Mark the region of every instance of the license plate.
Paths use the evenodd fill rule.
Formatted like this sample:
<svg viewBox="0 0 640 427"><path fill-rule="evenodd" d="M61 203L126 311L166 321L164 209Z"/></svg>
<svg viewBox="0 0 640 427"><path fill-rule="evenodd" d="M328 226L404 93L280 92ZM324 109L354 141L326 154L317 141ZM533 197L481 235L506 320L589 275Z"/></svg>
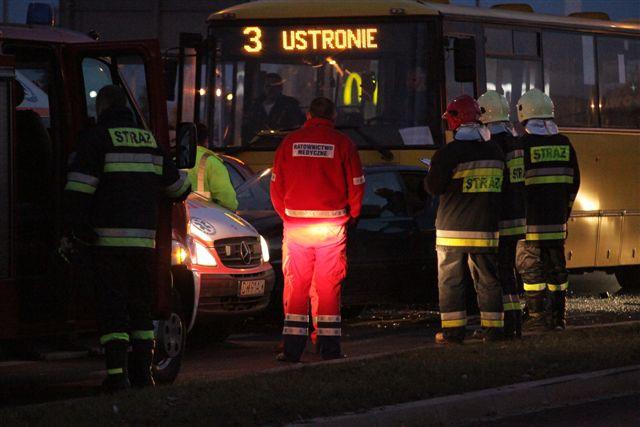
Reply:
<svg viewBox="0 0 640 427"><path fill-rule="evenodd" d="M264 294L265 288L265 280L249 280L245 281L240 281L240 289L239 296L241 297L256 296L260 296Z"/></svg>

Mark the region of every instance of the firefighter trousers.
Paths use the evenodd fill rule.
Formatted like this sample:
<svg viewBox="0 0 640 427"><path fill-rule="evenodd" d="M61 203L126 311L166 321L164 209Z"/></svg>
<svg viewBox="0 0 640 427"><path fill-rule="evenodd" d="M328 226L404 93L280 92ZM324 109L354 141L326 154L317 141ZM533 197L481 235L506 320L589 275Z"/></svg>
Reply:
<svg viewBox="0 0 640 427"><path fill-rule="evenodd" d="M521 336L522 312L519 298L518 279L516 269L516 252L517 240L513 239L500 239L499 243L498 260L498 274L503 292L504 325L505 335L508 338L517 337Z"/></svg>
<svg viewBox="0 0 640 427"><path fill-rule="evenodd" d="M340 343L341 329L340 303L341 283L346 275L346 231L344 225L336 224L298 224L290 225L285 223L284 229L283 250L284 255L283 264L284 285L283 300L285 317L283 330L284 352L288 360L296 361L300 359L305 347L309 328L309 309L310 295L315 295L316 304L314 324L318 335L318 343L323 357L338 357L341 353ZM313 283L313 294L310 293Z"/></svg>
<svg viewBox="0 0 640 427"><path fill-rule="evenodd" d="M98 318L101 334L100 342L105 348L107 375L127 375L127 349L130 342L135 352L137 348L144 352L153 347L154 331L151 313L152 297L152 285L155 257L154 252L147 249L93 248L91 262L94 274L94 281Z"/></svg>
<svg viewBox="0 0 640 427"><path fill-rule="evenodd" d="M502 333L503 324L503 306L502 289L498 278L497 263L497 255L493 253L467 253L437 249L439 301L442 327L445 338L455 340L463 340L467 321L465 290L465 270L469 267L477 294L478 304L481 314L481 325L489 335L498 335Z"/></svg>
<svg viewBox="0 0 640 427"><path fill-rule="evenodd" d="M540 246L520 239L517 246L517 267L522 279L529 313L532 318L544 318L548 326L552 327L564 325L566 292L568 288L568 274L564 252L564 245L554 246Z"/></svg>

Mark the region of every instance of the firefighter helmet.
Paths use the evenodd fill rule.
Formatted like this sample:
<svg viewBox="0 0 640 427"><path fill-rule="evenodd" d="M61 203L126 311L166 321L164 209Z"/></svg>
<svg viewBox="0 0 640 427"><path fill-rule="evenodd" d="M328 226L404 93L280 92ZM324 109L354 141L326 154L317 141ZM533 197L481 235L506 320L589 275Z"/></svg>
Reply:
<svg viewBox="0 0 640 427"><path fill-rule="evenodd" d="M491 90L486 92L478 98L478 102L481 112L481 121L485 124L494 122L509 121L509 104L505 96L495 91Z"/></svg>
<svg viewBox="0 0 640 427"><path fill-rule="evenodd" d="M550 97L538 89L533 88L522 95L517 104L518 121L523 122L534 118L539 119L554 119L554 104Z"/></svg>
<svg viewBox="0 0 640 427"><path fill-rule="evenodd" d="M447 120L448 128L453 131L460 127L462 124L471 123L480 123L480 116L481 114L479 105L474 98L468 95L461 95L450 101L442 118Z"/></svg>

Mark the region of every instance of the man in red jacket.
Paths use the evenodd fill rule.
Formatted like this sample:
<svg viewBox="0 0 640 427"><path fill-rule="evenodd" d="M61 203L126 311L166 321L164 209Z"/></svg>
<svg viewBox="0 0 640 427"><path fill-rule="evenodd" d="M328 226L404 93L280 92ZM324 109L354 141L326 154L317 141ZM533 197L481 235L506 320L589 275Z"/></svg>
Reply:
<svg viewBox="0 0 640 427"><path fill-rule="evenodd" d="M298 362L306 344L309 326L309 292L313 281L317 298L317 330L321 354L324 359L334 359L342 356L340 345L341 326L340 305L341 282L346 274L346 224L355 222L360 213L365 181L356 146L348 137L334 129L333 125L336 115L335 105L327 98L317 98L311 103L306 122L302 128L288 135L280 145L276 153L271 181L271 197L274 208L283 220L284 228L283 248L284 300L285 317L283 330L284 352L278 355L279 361Z"/></svg>

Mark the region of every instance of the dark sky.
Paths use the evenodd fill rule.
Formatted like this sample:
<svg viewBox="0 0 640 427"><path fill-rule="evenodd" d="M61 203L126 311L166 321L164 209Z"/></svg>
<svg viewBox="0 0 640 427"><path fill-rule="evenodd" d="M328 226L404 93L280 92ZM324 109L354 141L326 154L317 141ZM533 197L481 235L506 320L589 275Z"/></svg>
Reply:
<svg viewBox="0 0 640 427"><path fill-rule="evenodd" d="M571 12L580 11L603 11L608 13L613 20L622 20L630 18L640 18L640 0L520 0L516 1L504 0L479 0L480 6L484 7L488 7L494 4L514 2L512 3L528 3L533 7L536 12L546 13L560 15L566 15ZM4 17L4 7L7 6L8 16L10 22L24 22L28 5L33 0L0 0L0 18ZM472 6L476 4L476 0L450 0L451 4L468 5ZM52 4L57 8L59 4L59 0L38 0L38 1ZM213 11L215 8L215 1L211 1ZM189 0L185 0L185 5Z"/></svg>

